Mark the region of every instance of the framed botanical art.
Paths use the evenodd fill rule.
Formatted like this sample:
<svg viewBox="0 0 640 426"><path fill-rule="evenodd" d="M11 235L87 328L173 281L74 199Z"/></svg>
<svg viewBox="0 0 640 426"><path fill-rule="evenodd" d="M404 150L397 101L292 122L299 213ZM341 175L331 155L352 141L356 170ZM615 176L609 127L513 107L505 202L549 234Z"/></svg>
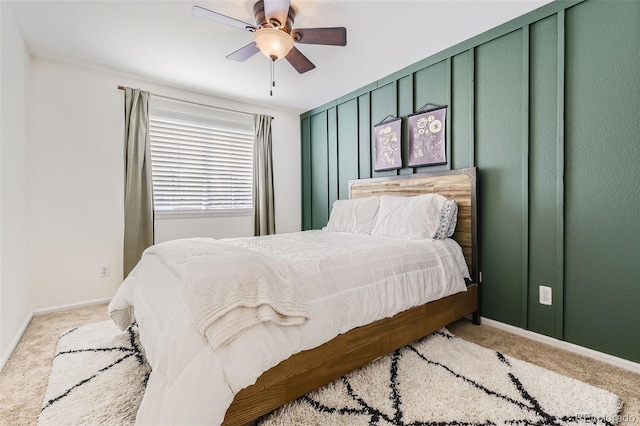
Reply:
<svg viewBox="0 0 640 426"><path fill-rule="evenodd" d="M380 171L402 168L401 147L401 129L402 119L393 117L392 120L386 121L388 117L380 123L374 126L375 154L375 171Z"/></svg>
<svg viewBox="0 0 640 426"><path fill-rule="evenodd" d="M409 167L447 164L445 148L446 144L445 136L446 106L422 112L418 112L411 115L408 118L409 156Z"/></svg>

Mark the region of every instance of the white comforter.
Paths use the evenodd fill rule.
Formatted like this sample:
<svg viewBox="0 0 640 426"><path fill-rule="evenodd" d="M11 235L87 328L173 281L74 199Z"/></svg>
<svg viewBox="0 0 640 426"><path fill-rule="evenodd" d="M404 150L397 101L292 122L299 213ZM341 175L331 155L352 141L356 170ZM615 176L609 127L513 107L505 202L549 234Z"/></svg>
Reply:
<svg viewBox="0 0 640 426"><path fill-rule="evenodd" d="M318 346L341 333L427 302L466 290L464 278L469 275L461 249L453 240L433 241L412 241L324 231L307 231L298 233L273 235L267 237L228 239L223 242L278 257L289 262L294 271L296 280L307 302L308 322L298 326L280 326L270 323L262 323L244 331L228 344L216 350L212 349L205 338L194 326L175 274L160 258L151 254L145 255L117 292L109 307L110 314L115 320L133 309L140 328L140 337L152 370L137 418L139 424L221 424L235 393L254 382L262 373L295 353Z"/></svg>

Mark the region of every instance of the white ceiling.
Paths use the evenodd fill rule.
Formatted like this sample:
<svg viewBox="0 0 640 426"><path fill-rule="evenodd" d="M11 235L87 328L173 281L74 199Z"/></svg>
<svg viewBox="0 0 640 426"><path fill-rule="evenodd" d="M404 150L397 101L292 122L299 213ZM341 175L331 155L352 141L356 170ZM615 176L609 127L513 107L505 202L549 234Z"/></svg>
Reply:
<svg viewBox="0 0 640 426"><path fill-rule="evenodd" d="M22 1L9 2L32 55L63 61L82 62L168 84L227 98L302 111L306 111L355 90L429 56L550 2L550 0L415 0L411 1L389 0L293 0L292 5L297 11L294 28L343 26L347 28L347 47L296 45L316 65L316 69L300 76L285 60L275 63L276 86L273 96L269 96L269 60L259 53L243 63L226 60L225 56L252 41L252 33L191 16L191 6L198 5L252 24L254 0L108 1Z"/></svg>

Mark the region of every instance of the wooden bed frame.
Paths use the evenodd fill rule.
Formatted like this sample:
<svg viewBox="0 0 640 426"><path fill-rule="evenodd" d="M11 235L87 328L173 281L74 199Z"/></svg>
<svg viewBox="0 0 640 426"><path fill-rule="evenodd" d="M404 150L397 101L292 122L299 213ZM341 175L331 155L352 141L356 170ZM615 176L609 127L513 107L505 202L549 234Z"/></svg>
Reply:
<svg viewBox="0 0 640 426"><path fill-rule="evenodd" d="M476 188L476 168L465 169L419 174L349 181L350 198L359 198L374 195L398 195L409 196L427 193L438 193L457 202L459 209L456 231L453 237L462 247L470 272L471 280L468 284L466 292L458 293L402 312L390 318L385 318L342 334L318 347L295 354L261 375L254 384L238 392L226 413L223 425L243 425L382 356L402 347L468 315L472 315L474 323L479 324L478 303L478 262Z"/></svg>

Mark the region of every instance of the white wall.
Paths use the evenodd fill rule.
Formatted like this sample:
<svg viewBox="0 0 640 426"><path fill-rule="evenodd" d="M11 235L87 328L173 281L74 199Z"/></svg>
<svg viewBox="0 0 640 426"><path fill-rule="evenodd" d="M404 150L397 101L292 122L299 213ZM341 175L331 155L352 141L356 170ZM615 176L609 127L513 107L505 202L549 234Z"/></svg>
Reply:
<svg viewBox="0 0 640 426"><path fill-rule="evenodd" d="M28 228L26 219L27 205L26 191L27 187L27 105L30 58L10 7L6 2L0 2L0 71L0 215L0 368L3 366L15 344L22 327L29 318L32 307L28 297L27 272L27 240Z"/></svg>
<svg viewBox="0 0 640 426"><path fill-rule="evenodd" d="M123 197L123 152L122 145L123 121L122 92L114 91L113 78L99 73L32 58L32 99L29 110L29 141L28 160L30 173L28 190L30 202L28 219L31 230L29 258L30 268L31 299L35 309L45 308L109 297L114 293L122 275ZM99 278L101 265L110 265L111 277Z"/></svg>
<svg viewBox="0 0 640 426"><path fill-rule="evenodd" d="M296 232L302 230L301 217L301 187L300 116L299 112L284 114L273 111L266 111L275 118L272 122L273 144L272 151L274 166L274 196L276 231L278 233Z"/></svg>
<svg viewBox="0 0 640 426"><path fill-rule="evenodd" d="M30 129L28 158L29 168L29 225L32 230L29 249L31 298L35 309L57 306L111 297L120 283L122 275L123 195L123 92L116 89L118 85L141 88L158 94L246 112L274 115L273 136L276 224L278 232L293 232L301 229L299 113L250 105L160 85L134 77L32 57L32 98L29 114ZM188 236L195 235L221 237L241 235L228 235L229 223L202 223L197 220L177 227ZM175 222L166 222L160 241L177 235ZM102 265L110 265L111 277L100 279L99 274ZM242 230L249 236L252 231L250 227Z"/></svg>

